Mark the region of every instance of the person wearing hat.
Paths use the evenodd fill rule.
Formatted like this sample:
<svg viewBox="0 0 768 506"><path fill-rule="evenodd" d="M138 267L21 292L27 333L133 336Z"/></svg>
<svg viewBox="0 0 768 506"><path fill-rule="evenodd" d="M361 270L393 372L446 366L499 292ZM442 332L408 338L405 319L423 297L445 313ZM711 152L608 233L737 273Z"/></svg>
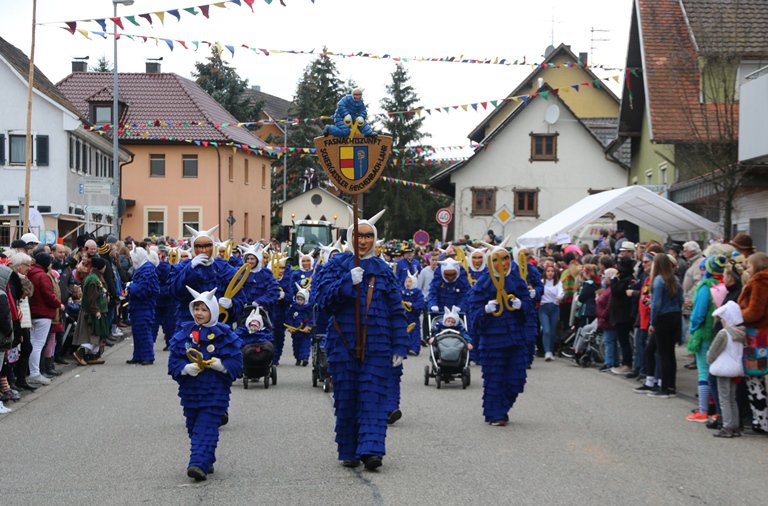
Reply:
<svg viewBox="0 0 768 506"><path fill-rule="evenodd" d="M149 259L147 251L141 247L134 247L131 253L132 262L134 269L134 274L131 283L128 287L128 294L130 317L132 324L132 332L134 344L132 358L125 362L129 364L152 365L155 359L154 350L154 341L152 333L155 324L154 320L157 300L160 288L160 282L154 265Z"/></svg>
<svg viewBox="0 0 768 506"><path fill-rule="evenodd" d="M707 361L707 353L714 337L714 323L712 314L716 307L711 292L713 287L722 283L724 270L728 259L724 256L709 256L704 260L705 272L694 293L689 326L690 337L687 346L688 351L695 354L698 377L698 388L699 408L697 412L688 416L686 420L705 424L708 420L708 409L710 396L709 377L709 365Z"/></svg>
<svg viewBox="0 0 768 506"><path fill-rule="evenodd" d="M173 336L175 324L175 300L171 292L171 271L175 266L170 264L167 248L161 246L159 250L159 257L160 261L155 270L157 275L159 290L156 302L153 322L152 333L153 341L156 341L160 327L162 328L165 345L162 351L167 351L170 340ZM178 251L174 251L174 262L178 262Z"/></svg>
<svg viewBox="0 0 768 506"><path fill-rule="evenodd" d="M611 369L611 373L619 375L627 374L632 372L633 357L630 334L634 320L632 316L632 303L631 286L634 281L634 260L627 256L620 256L617 265L618 275L611 280L611 297L609 305L608 322L614 327L614 331L621 350L621 365Z"/></svg>
<svg viewBox="0 0 768 506"><path fill-rule="evenodd" d="M271 270L267 268L263 268L264 260L263 248L261 243L257 242L254 246L240 246L236 249L242 253L243 261L251 267L247 280L241 290L244 294L246 304L271 308L281 295L280 286L276 280Z"/></svg>
<svg viewBox="0 0 768 506"><path fill-rule="evenodd" d="M273 275L278 284L280 291L277 301L273 305L270 312L271 316L274 348L273 365L279 365L284 346L286 330L284 324L286 321L289 308L293 300L295 287L292 282L290 273L286 273L287 256L283 256L270 264L273 271ZM324 332L324 329L318 329L318 332Z"/></svg>
<svg viewBox="0 0 768 506"><path fill-rule="evenodd" d="M635 255L636 247L635 243L627 240L623 240L621 245L618 249L618 258L623 256L633 258Z"/></svg>
<svg viewBox="0 0 768 506"><path fill-rule="evenodd" d="M26 244L28 249L33 249L41 243L38 238L35 234L31 233L25 233L19 238Z"/></svg>
<svg viewBox="0 0 768 506"><path fill-rule="evenodd" d="M90 258L90 270L82 285L83 296L75 334L72 344L79 348L72 354L80 366L92 364L103 364L104 360L101 357L109 331L109 327L106 313L108 309L108 293L104 276L107 266L107 261L99 256Z"/></svg>
<svg viewBox="0 0 768 506"><path fill-rule="evenodd" d="M410 275L418 275L422 269L422 267L419 261L414 259L414 249L410 244L406 243L400 250L402 252L403 258L397 261L396 268L396 273L398 278L398 282L402 285L405 283L405 279Z"/></svg>
<svg viewBox="0 0 768 506"><path fill-rule="evenodd" d="M333 324L329 325L326 340L329 368L333 383L336 440L338 458L345 467L355 468L362 463L369 472L378 469L386 452L385 443L388 417L387 402L391 394L388 389L395 368L399 367L407 356L408 344L406 321L399 284L390 267L373 253L378 236L375 224L385 211L381 211L371 219L358 221L356 238L353 225L347 231L347 237L357 243L357 251L336 254L318 274L313 286L317 292L315 300L320 309L327 311L333 319Z"/></svg>
<svg viewBox="0 0 768 506"><path fill-rule="evenodd" d="M752 239L750 235L744 232L740 232L733 237L733 239L728 243L733 246L739 253L745 257L748 257L754 253L755 253L755 248Z"/></svg>
<svg viewBox="0 0 768 506"><path fill-rule="evenodd" d="M10 247L17 252L26 253L27 251L27 243L21 239L17 239L13 241L12 242L10 246Z"/></svg>
<svg viewBox="0 0 768 506"><path fill-rule="evenodd" d="M439 266L437 271L434 276L430 286L428 298L428 306L431 312L439 312L442 307L462 307L466 294L471 290L465 273L459 262L452 258L447 258L438 262Z"/></svg>

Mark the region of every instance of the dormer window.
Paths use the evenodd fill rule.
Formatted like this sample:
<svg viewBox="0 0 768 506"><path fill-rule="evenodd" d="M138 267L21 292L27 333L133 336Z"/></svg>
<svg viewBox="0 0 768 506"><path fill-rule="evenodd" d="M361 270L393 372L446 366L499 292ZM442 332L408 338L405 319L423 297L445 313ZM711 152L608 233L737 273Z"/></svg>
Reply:
<svg viewBox="0 0 768 506"><path fill-rule="evenodd" d="M104 106L98 105L100 106L94 106L94 120L96 124L101 124L112 123L112 107Z"/></svg>

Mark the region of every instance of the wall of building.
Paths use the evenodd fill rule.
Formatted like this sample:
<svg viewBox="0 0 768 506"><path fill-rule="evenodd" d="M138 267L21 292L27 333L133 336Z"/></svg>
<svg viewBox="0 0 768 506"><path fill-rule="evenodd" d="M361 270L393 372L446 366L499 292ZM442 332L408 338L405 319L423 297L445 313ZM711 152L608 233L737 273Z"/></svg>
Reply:
<svg viewBox="0 0 768 506"><path fill-rule="evenodd" d="M675 150L673 145L661 144L655 144L650 141L647 113L643 118L642 136L632 141L638 145L633 147L631 167L627 184L654 185L665 185L669 186L675 183L677 179L677 168L675 162Z"/></svg>

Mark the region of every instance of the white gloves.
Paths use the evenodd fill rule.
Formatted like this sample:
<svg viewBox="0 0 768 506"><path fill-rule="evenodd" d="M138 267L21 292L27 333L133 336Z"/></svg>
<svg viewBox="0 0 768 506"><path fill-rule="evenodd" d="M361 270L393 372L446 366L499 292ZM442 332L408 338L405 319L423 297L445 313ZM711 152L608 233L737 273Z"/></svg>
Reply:
<svg viewBox="0 0 768 506"><path fill-rule="evenodd" d="M356 119L356 123L358 126L362 126L365 122L364 118L363 118L360 116L359 115Z"/></svg>
<svg viewBox="0 0 768 506"><path fill-rule="evenodd" d="M278 300L283 300L285 296L285 293L283 289L281 287L279 295Z"/></svg>
<svg viewBox="0 0 768 506"><path fill-rule="evenodd" d="M434 313L440 312L439 311L439 307L437 306L431 306L430 311Z"/></svg>
<svg viewBox="0 0 768 506"><path fill-rule="evenodd" d="M208 260L208 256L204 254L200 254L192 258L191 263L191 268L194 268L200 265L205 265Z"/></svg>
<svg viewBox="0 0 768 506"><path fill-rule="evenodd" d="M489 314L494 313L498 308L498 302L495 300L489 300L485 306L485 312Z"/></svg>
<svg viewBox="0 0 768 506"><path fill-rule="evenodd" d="M210 364L210 368L214 370L219 372L226 373L227 371L223 364L219 358L214 357L214 358L210 359L213 361Z"/></svg>
<svg viewBox="0 0 768 506"><path fill-rule="evenodd" d="M346 124L350 124L350 126L352 122L352 118L350 114L347 114L344 118L344 123Z"/></svg>
<svg viewBox="0 0 768 506"><path fill-rule="evenodd" d="M528 290L531 298L534 299L535 299L536 295L536 290L532 288Z"/></svg>
<svg viewBox="0 0 768 506"><path fill-rule="evenodd" d="M518 298L516 298L511 301L511 304L514 310L518 310L521 308L522 304L521 300Z"/></svg>
<svg viewBox="0 0 768 506"><path fill-rule="evenodd" d="M193 363L189 363L183 368L181 373L182 375L197 376L201 371L197 363L191 362Z"/></svg>
<svg viewBox="0 0 768 506"><path fill-rule="evenodd" d="M225 309L230 309L232 306L232 300L226 297L222 297L218 299L218 302L221 307Z"/></svg>
<svg viewBox="0 0 768 506"><path fill-rule="evenodd" d="M363 268L358 266L350 270L350 273L353 285L357 285L361 283L363 278L364 270Z"/></svg>
<svg viewBox="0 0 768 506"><path fill-rule="evenodd" d="M398 355L394 354L392 358L392 367L397 367L403 364L404 358L403 356Z"/></svg>

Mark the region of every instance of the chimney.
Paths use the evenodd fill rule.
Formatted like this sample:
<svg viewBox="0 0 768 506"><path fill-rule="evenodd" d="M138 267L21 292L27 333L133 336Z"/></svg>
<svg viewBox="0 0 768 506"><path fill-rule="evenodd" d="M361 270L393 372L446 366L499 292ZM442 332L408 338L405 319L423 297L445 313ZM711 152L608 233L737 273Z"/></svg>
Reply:
<svg viewBox="0 0 768 506"><path fill-rule="evenodd" d="M580 60L582 66L587 66L588 62L588 53L586 52L580 52L579 55L579 62Z"/></svg>
<svg viewBox="0 0 768 506"><path fill-rule="evenodd" d="M72 73L79 72L88 72L88 67L87 69L88 63L84 60L77 59L72 61L71 66Z"/></svg>
<svg viewBox="0 0 768 506"><path fill-rule="evenodd" d="M260 92L260 85L252 85L251 88L253 91Z"/></svg>
<svg viewBox="0 0 768 506"><path fill-rule="evenodd" d="M146 73L160 73L161 71L161 63L158 61L146 61L145 63Z"/></svg>

